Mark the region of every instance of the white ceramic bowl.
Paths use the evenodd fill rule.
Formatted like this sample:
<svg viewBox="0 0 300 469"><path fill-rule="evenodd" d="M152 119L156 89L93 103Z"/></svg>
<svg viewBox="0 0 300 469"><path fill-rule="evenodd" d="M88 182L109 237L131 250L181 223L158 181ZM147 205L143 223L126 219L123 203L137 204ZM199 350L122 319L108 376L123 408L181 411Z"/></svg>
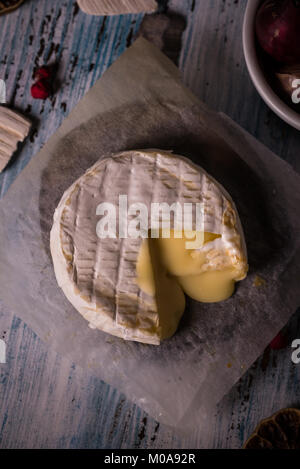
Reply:
<svg viewBox="0 0 300 469"><path fill-rule="evenodd" d="M257 10L262 0L248 0L243 25L243 46L246 63L251 78L259 94L269 107L281 118L296 129L300 130L300 114L295 111L282 101L278 95L273 90L268 83L260 66L257 56L255 36L255 19Z"/></svg>

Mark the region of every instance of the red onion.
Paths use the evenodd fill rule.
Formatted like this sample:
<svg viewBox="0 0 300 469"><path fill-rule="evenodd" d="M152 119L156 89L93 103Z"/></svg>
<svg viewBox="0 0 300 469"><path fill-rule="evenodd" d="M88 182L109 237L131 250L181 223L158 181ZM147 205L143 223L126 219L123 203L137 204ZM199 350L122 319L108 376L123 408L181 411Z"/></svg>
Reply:
<svg viewBox="0 0 300 469"><path fill-rule="evenodd" d="M286 336L281 332L279 332L277 336L271 341L269 345L271 349L275 350L279 350L284 348L288 345L288 341Z"/></svg>
<svg viewBox="0 0 300 469"><path fill-rule="evenodd" d="M300 63L300 0L267 0L259 7L256 17L256 34L260 45L269 55L279 62L287 64L295 64Z"/></svg>

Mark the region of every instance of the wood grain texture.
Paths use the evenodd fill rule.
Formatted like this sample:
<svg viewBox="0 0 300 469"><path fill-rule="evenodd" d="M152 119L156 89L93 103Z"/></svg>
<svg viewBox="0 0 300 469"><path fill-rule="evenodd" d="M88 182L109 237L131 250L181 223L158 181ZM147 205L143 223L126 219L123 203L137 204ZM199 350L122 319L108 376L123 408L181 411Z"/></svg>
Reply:
<svg viewBox="0 0 300 469"><path fill-rule="evenodd" d="M92 376L90 370L82 370L50 350L26 325L0 304L0 338L7 342L7 364L0 364L0 448L239 448L260 420L282 407L300 405L300 367L291 361L291 346L275 352L267 348L264 353L222 400L205 428L200 424L190 435L184 436L159 424L114 389ZM0 77L6 80L8 103L33 118L34 126L30 137L17 153L11 165L0 177L0 192L2 196L22 169L59 126L64 118L113 61L130 45L139 29L143 16L135 15L108 17L92 17L81 12L73 0L27 0L22 7L9 15L0 17ZM179 63L184 83L201 99L213 108L225 112L274 151L293 165L296 170L300 170L299 153L300 133L290 127L273 114L261 100L250 81L243 58L241 38L242 21L246 2L239 0L169 0L169 11L183 17L186 23ZM44 102L31 100L30 88L35 67L46 63L58 63L57 91L51 99ZM289 343L300 335L300 309L286 327Z"/></svg>

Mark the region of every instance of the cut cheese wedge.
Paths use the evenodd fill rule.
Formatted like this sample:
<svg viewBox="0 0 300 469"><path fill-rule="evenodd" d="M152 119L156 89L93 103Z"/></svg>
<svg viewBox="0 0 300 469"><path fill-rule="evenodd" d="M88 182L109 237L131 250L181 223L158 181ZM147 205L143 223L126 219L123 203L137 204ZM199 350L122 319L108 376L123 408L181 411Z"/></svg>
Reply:
<svg viewBox="0 0 300 469"><path fill-rule="evenodd" d="M173 231L171 238L167 239L160 236L157 240L150 237L142 244L137 263L137 279L139 287L148 294L154 296L157 289L155 283L155 279L153 266L156 262L160 264L160 270L177 282L186 294L197 301L204 302L217 302L222 301L228 298L233 294L236 281L241 279L239 274L234 267L230 267L219 270L203 270L203 266L207 261L207 255L210 250L210 243L215 240L221 238L221 236L213 233L203 233L204 237L204 245L202 249L186 249L186 239L183 232L181 239L175 239Z"/></svg>
<svg viewBox="0 0 300 469"><path fill-rule="evenodd" d="M116 15L132 13L153 12L157 9L157 2L154 0L77 0L78 4L82 11L88 14L95 15Z"/></svg>
<svg viewBox="0 0 300 469"><path fill-rule="evenodd" d="M198 301L208 302L225 300L233 293L235 282L245 278L248 268L245 241L240 221L234 203L224 188L203 170L184 157L160 150L139 150L120 153L100 160L70 187L63 196L55 212L50 239L50 244L56 278L66 297L93 328L97 328L124 339L159 345L162 340L170 337L175 333L185 308L185 293ZM171 207L175 203L182 207L200 204L202 209L201 232L194 220L189 230L178 230L174 217L169 218L169 230L165 228L166 212L160 210L158 220L162 227L153 231L153 205L167 204ZM141 215L145 207L147 214L147 229L141 229ZM120 214L126 197L126 216ZM100 230L105 225L106 231ZM189 244L194 239L197 243Z"/></svg>
<svg viewBox="0 0 300 469"><path fill-rule="evenodd" d="M28 134L30 129L31 124L30 121L24 118L19 114L15 112L4 106L0 106L0 172L5 168L13 154L16 151L18 142L24 140Z"/></svg>

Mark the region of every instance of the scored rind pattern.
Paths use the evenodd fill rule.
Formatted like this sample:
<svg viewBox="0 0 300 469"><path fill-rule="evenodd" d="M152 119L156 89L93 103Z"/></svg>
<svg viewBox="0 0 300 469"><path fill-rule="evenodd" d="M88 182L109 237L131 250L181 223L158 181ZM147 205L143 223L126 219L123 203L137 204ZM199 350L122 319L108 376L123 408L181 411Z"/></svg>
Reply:
<svg viewBox="0 0 300 469"><path fill-rule="evenodd" d="M88 14L101 16L106 15L126 14L133 13L154 12L157 8L157 2L154 0L78 0L78 4L82 11Z"/></svg>
<svg viewBox="0 0 300 469"><path fill-rule="evenodd" d="M237 269L237 280L244 278L247 270L247 259L243 233L235 206L227 192L209 175L186 158L159 150L139 150L125 152L102 159L91 168L66 191L55 212L50 241L55 272L58 283L71 303L89 322L91 327L100 329L128 340L133 340L159 345L161 336L160 321L155 298L141 291L136 280L136 264L143 238L107 239L98 239L96 232L96 226L101 217L95 215L98 204L108 202L118 207L119 195L128 195L128 205L141 202L147 206L149 228L151 219L151 203L198 202L204 203L204 231L220 234L222 237L204 245L207 262L203 263L202 271L222 269L233 266Z"/></svg>

